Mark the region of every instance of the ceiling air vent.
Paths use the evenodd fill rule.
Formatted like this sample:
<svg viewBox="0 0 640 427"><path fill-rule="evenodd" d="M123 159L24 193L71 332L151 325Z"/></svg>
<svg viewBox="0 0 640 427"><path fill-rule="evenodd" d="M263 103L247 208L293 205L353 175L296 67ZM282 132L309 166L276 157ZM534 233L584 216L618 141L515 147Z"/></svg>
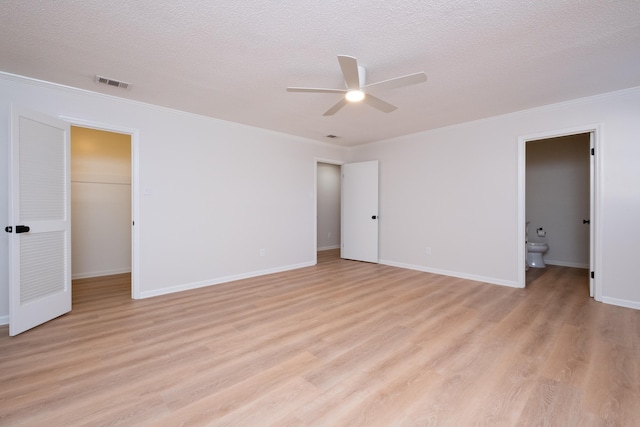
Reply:
<svg viewBox="0 0 640 427"><path fill-rule="evenodd" d="M108 78L102 76L96 75L96 82L98 83L105 84L111 86L118 87L126 89L130 87L132 85L129 83L123 82Z"/></svg>

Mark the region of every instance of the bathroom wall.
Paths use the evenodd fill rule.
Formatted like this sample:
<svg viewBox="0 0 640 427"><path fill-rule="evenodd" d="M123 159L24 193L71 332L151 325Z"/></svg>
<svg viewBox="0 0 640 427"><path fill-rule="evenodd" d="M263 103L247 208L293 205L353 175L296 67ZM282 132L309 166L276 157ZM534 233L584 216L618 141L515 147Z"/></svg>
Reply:
<svg viewBox="0 0 640 427"><path fill-rule="evenodd" d="M339 165L323 163L318 163L317 170L317 249L322 250L338 248L340 244L341 186L341 168Z"/></svg>
<svg viewBox="0 0 640 427"><path fill-rule="evenodd" d="M589 225L583 224L583 219L590 218L590 174L589 133L558 138L527 142L526 149L526 219L531 222L529 226L529 242L548 242L549 250L542 256L547 264L584 268L589 268ZM535 231L541 227L546 231L546 237L539 237Z"/></svg>
<svg viewBox="0 0 640 427"><path fill-rule="evenodd" d="M131 271L131 137L129 135L71 126L71 183L72 237L72 278L94 277L129 272Z"/></svg>

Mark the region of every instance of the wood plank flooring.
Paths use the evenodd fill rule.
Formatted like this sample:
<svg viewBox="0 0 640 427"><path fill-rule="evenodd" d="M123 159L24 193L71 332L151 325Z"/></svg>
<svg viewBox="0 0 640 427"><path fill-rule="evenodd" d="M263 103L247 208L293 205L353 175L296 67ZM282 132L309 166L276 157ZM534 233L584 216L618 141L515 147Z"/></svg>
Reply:
<svg viewBox="0 0 640 427"><path fill-rule="evenodd" d="M640 311L601 304L589 299L586 270L550 266L528 271L528 288L516 289L380 265L341 260L336 251L322 251L317 266L144 300L131 300L128 275L74 281L72 312L16 337L8 337L8 327L0 327L0 426L202 426L640 426Z"/></svg>

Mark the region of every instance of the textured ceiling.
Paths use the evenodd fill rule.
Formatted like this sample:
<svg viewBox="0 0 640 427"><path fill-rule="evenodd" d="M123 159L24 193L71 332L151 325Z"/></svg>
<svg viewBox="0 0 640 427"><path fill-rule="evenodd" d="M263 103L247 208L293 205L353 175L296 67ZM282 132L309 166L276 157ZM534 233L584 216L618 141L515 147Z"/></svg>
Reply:
<svg viewBox="0 0 640 427"><path fill-rule="evenodd" d="M197 0L96 0L70 1L3 0L0 18L0 71L12 73L346 146L351 146L424 130L640 85L640 0L429 0L324 0L320 1L276 0L211 1ZM363 104L349 105L327 118L321 115L340 99L338 94L288 93L286 86L345 87L336 55L354 55L366 69L369 83L420 71L427 73L427 84L371 92L399 108L388 115ZM132 83L127 90L96 84L95 74ZM326 139L327 134L338 135L336 139Z"/></svg>

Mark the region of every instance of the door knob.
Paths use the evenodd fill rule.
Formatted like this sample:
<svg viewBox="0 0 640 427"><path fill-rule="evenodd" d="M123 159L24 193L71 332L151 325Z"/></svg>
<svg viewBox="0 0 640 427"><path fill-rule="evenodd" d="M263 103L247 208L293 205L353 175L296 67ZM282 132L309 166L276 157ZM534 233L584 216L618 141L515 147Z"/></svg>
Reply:
<svg viewBox="0 0 640 427"><path fill-rule="evenodd" d="M374 220L378 218L376 217L378 216L374 215L370 218Z"/></svg>
<svg viewBox="0 0 640 427"><path fill-rule="evenodd" d="M590 219L583 219L583 224L590 224Z"/></svg>

